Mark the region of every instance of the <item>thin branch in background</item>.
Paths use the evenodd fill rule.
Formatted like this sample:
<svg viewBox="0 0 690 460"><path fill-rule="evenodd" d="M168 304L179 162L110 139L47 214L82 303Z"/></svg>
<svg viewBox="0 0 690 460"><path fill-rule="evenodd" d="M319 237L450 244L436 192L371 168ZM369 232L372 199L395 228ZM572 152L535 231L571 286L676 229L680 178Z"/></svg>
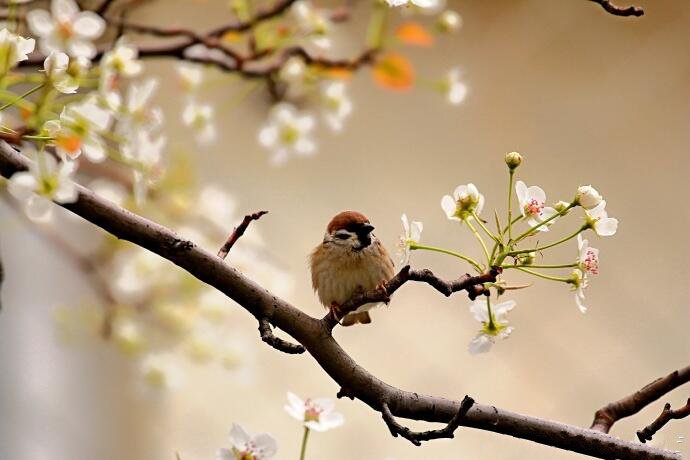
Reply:
<svg viewBox="0 0 690 460"><path fill-rule="evenodd" d="M236 242L245 232L251 222L259 219L264 215L268 213L268 211L259 211L254 213L246 215L240 225L234 228L232 232L228 237L226 241L219 250L217 256L224 260Z"/></svg>
<svg viewBox="0 0 690 460"><path fill-rule="evenodd" d="M388 407L387 403L382 403L381 412L383 418L391 433L395 437L400 436L408 440L416 446L420 446L422 441L427 441L435 439L447 438L452 439L455 431L460 425L460 423L474 403L474 399L466 395L463 399L456 414L444 428L436 430L432 430L421 432L415 432L397 422Z"/></svg>
<svg viewBox="0 0 690 460"><path fill-rule="evenodd" d="M124 239L163 257L224 294L257 318L265 318L302 344L323 370L350 396L359 399L379 413L381 409L381 402L385 401L391 414L398 417L431 422L449 423L458 412L461 402L402 390L386 383L370 373L349 356L331 334L326 321L312 317L249 279L214 254L208 252L163 226L122 208L77 184L78 197L76 201L60 205L119 238ZM460 421L460 425L524 439L569 451L604 459L621 458L628 460L682 460L679 453L625 440L596 431L508 411L495 406L475 403ZM28 168L29 160L5 142L0 142L0 174L7 178Z"/></svg>
<svg viewBox="0 0 690 460"><path fill-rule="evenodd" d="M94 11L97 15L104 16L108 11L108 10L112 5L115 1L116 0L103 0L103 1L99 7Z"/></svg>
<svg viewBox="0 0 690 460"><path fill-rule="evenodd" d="M590 429L605 433L609 432L614 423L621 419L635 414L648 405L678 387L690 381L690 366L674 371L666 376L653 381L634 393L603 407L596 412L592 423Z"/></svg>
<svg viewBox="0 0 690 460"><path fill-rule="evenodd" d="M589 0L600 5L604 10L613 15L618 16L626 17L633 16L638 17L644 15L644 11L641 7L633 6L623 7L613 4L611 0Z"/></svg>
<svg viewBox="0 0 690 460"><path fill-rule="evenodd" d="M641 430L637 431L637 436L642 443L652 440L653 435L669 422L671 419L681 419L690 416L690 399L688 399L686 405L676 410L672 410L670 403L666 403L661 413L652 423Z"/></svg>

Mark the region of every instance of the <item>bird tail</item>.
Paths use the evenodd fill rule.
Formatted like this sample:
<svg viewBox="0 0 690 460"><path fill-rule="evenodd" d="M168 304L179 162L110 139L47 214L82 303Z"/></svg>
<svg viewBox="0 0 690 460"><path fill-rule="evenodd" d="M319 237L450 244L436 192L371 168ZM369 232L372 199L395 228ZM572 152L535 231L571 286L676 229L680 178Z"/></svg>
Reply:
<svg viewBox="0 0 690 460"><path fill-rule="evenodd" d="M360 312L350 313L344 316L341 321L341 326L351 326L357 324L368 324L372 322L368 311L363 311L365 312Z"/></svg>

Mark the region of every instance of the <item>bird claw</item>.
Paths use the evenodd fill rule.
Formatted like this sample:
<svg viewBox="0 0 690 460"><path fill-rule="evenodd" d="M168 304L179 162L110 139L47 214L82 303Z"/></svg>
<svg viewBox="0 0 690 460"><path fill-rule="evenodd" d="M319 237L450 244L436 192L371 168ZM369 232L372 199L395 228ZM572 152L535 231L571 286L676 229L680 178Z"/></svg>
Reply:
<svg viewBox="0 0 690 460"><path fill-rule="evenodd" d="M334 319L339 322L343 316L342 312L341 307L338 303L334 302L331 302L330 307L330 312Z"/></svg>
<svg viewBox="0 0 690 460"><path fill-rule="evenodd" d="M385 283L380 283L376 288L380 293L383 298L382 301L384 304L388 305L391 299L386 288Z"/></svg>

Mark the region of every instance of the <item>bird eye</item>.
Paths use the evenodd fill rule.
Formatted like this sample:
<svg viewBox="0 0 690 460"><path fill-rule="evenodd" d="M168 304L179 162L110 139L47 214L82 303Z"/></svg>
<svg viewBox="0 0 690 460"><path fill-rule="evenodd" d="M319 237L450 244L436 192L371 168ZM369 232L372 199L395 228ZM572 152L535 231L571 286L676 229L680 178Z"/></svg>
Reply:
<svg viewBox="0 0 690 460"><path fill-rule="evenodd" d="M337 233L333 236L338 239L345 240L350 238L350 234L348 233L342 232L344 233Z"/></svg>

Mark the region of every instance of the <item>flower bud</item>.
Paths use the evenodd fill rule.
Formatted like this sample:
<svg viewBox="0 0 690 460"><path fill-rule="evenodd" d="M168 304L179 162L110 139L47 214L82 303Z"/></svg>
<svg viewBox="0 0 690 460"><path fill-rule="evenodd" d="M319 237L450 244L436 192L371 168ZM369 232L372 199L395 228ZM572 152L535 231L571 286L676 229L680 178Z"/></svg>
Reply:
<svg viewBox="0 0 690 460"><path fill-rule="evenodd" d="M517 152L509 152L511 153L507 153L505 157L505 161L510 170L513 170L517 168L521 164L522 160L522 156Z"/></svg>
<svg viewBox="0 0 690 460"><path fill-rule="evenodd" d="M519 264L524 266L528 266L533 264L536 258L536 252L532 251L533 252L524 253L519 255L518 258Z"/></svg>
<svg viewBox="0 0 690 460"><path fill-rule="evenodd" d="M554 209L558 212L563 213L563 215L567 214L570 204L564 201L559 201L553 205Z"/></svg>
<svg viewBox="0 0 690 460"><path fill-rule="evenodd" d="M459 30L462 25L462 19L460 15L456 12L451 10L447 10L440 14L437 20L437 24L439 29L443 32L450 33Z"/></svg>
<svg viewBox="0 0 690 460"><path fill-rule="evenodd" d="M580 186L575 197L575 203L579 205L588 210L593 208L597 206L602 201L602 197L595 188L590 185L585 186Z"/></svg>

